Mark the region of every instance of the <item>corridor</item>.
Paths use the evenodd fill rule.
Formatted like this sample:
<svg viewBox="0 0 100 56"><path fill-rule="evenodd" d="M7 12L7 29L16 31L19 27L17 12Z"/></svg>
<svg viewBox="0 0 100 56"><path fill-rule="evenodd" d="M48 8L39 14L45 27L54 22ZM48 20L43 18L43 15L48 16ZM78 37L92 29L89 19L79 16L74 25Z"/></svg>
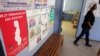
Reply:
<svg viewBox="0 0 100 56"><path fill-rule="evenodd" d="M99 42L94 41L90 41L90 44L92 44L92 47L86 47L85 45L85 41L86 40L82 39L78 42L79 46L77 46L73 45L73 42L75 39L76 38L68 34L70 32L66 32L66 30L71 31L70 29L72 28L65 28L67 24L68 26L68 24L63 22L62 24L63 28L62 34L64 35L64 41L63 45L59 54L59 56L96 56L98 50L98 46ZM65 27L64 28L64 26L65 26ZM73 31L72 30L72 32L73 32Z"/></svg>

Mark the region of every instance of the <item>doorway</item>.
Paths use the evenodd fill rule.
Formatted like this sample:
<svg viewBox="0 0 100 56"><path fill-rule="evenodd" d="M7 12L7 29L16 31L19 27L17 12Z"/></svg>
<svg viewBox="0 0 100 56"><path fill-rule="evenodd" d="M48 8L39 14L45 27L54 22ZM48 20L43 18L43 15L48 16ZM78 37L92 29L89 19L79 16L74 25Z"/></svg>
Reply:
<svg viewBox="0 0 100 56"><path fill-rule="evenodd" d="M62 32L63 34L68 36L69 37L75 37L78 23L81 11L83 0L64 0L63 7L63 15L61 29L62 27Z"/></svg>

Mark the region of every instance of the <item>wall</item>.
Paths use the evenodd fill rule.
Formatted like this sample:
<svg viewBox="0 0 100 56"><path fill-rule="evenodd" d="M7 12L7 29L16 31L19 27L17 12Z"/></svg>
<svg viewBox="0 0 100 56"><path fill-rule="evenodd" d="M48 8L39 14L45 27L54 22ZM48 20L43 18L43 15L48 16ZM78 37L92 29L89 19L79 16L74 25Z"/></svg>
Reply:
<svg viewBox="0 0 100 56"><path fill-rule="evenodd" d="M43 45L43 43L45 43L45 42L53 32L53 28L55 28L53 27L54 25L53 24L48 28L49 31L48 32L47 35L35 46L34 49L32 49L31 51L29 50L30 47L29 45L19 52L16 56L33 56L36 52ZM2 41L3 48L5 53L6 53L5 45L4 44L2 33L0 28L0 41ZM47 8L49 8L49 5L51 7L51 6L55 6L55 0L52 1L52 0L48 0L48 1L51 1L51 3L48 2L49 4L48 4ZM1 9L1 7L0 7L0 11L5 11L6 10L7 11L11 10L12 11L12 10L20 10L15 7L12 7L13 9L11 10L11 8L8 9L6 10L6 8L4 8L5 10ZM19 7L18 8L22 9L23 8L23 10L26 10L26 7L25 8L22 7L22 8ZM29 10L34 10L34 8L32 8L31 9L29 8ZM44 36L41 33L42 37ZM30 44L34 46L34 44ZM47 14L47 11L46 11L46 14ZM4 55L7 56L7 54ZM43 13L41 12L41 14ZM30 14L32 15L31 13ZM53 21L52 24L54 21ZM9 38L9 37L6 37ZM51 4L51 3L53 3ZM8 8L8 7L7 7ZM42 8L43 9L43 8ZM1 13L1 12L0 12ZM34 14L35 14L35 13ZM34 19L34 18L33 18ZM54 18L53 18L54 19ZM15 55L14 56L15 56Z"/></svg>
<svg viewBox="0 0 100 56"><path fill-rule="evenodd" d="M84 0L64 0L64 4L63 7L64 5L63 11L74 10L72 9L76 10L80 10L79 11L81 10L82 2Z"/></svg>
<svg viewBox="0 0 100 56"><path fill-rule="evenodd" d="M53 27L49 27L51 28L49 30L51 31L49 31L47 36L46 37L46 38L39 42L35 48L31 51L29 51L29 46L27 46L24 50L20 52L17 56L33 56L36 52L45 42L53 32L53 29L52 31Z"/></svg>
<svg viewBox="0 0 100 56"><path fill-rule="evenodd" d="M100 21L100 17L96 17L94 25L91 30L90 33L90 38L91 40L100 41L100 25L99 27L100 22L98 21ZM81 25L84 19L84 14L85 8L86 0L84 0L84 2L81 15L79 22L78 28L77 31L77 35L75 36L78 36L81 32L82 28L81 30Z"/></svg>
<svg viewBox="0 0 100 56"><path fill-rule="evenodd" d="M63 11L62 7L63 9L63 0L56 0L55 7L55 19L54 28L54 32L59 33L60 33L61 27L62 14L62 9Z"/></svg>

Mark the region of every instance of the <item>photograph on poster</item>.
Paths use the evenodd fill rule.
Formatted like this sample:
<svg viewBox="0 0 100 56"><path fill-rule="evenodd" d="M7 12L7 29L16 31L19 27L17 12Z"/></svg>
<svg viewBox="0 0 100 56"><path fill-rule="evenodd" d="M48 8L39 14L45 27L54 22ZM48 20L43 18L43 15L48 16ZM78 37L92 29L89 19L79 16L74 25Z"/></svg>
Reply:
<svg viewBox="0 0 100 56"><path fill-rule="evenodd" d="M2 1L0 0L0 11L4 11L4 7L2 5Z"/></svg>
<svg viewBox="0 0 100 56"><path fill-rule="evenodd" d="M39 42L41 39L41 20L40 13L41 15L40 10L29 10L31 11L27 11L27 18L28 24L28 28L29 42L29 51L33 50ZM36 12L36 13L35 14L35 12ZM31 14L31 15L30 16L30 14Z"/></svg>
<svg viewBox="0 0 100 56"><path fill-rule="evenodd" d="M29 28L30 28L36 25L36 22L34 18L30 18L32 19L29 19Z"/></svg>
<svg viewBox="0 0 100 56"><path fill-rule="evenodd" d="M35 34L33 33L35 33L34 29L33 28L30 32L30 40Z"/></svg>
<svg viewBox="0 0 100 56"><path fill-rule="evenodd" d="M40 9L41 7L41 0L35 0L35 3L34 4L36 9Z"/></svg>
<svg viewBox="0 0 100 56"><path fill-rule="evenodd" d="M33 6L32 5L34 2L34 0L27 0L27 5Z"/></svg>
<svg viewBox="0 0 100 56"><path fill-rule="evenodd" d="M35 0L35 4L34 2L35 6L36 9L45 8L47 7L47 0Z"/></svg>
<svg viewBox="0 0 100 56"><path fill-rule="evenodd" d="M32 39L35 34L35 30L34 26L36 25L36 21L35 21L34 17L30 17L32 18L28 18L28 25L29 37L29 42L31 39L31 37Z"/></svg>
<svg viewBox="0 0 100 56"><path fill-rule="evenodd" d="M97 8L94 12L94 14L96 17L100 17L100 6L99 2L100 0L87 0L86 3L85 7L84 16L86 14L89 9L90 11L90 7L95 3L97 4Z"/></svg>
<svg viewBox="0 0 100 56"><path fill-rule="evenodd" d="M28 33L32 35L29 36L29 51L33 50L41 39L40 30L41 32L40 26L36 26L31 29L29 29L30 32Z"/></svg>
<svg viewBox="0 0 100 56"><path fill-rule="evenodd" d="M37 25L36 28L36 35L39 35L41 31L40 27L41 29L40 25Z"/></svg>
<svg viewBox="0 0 100 56"><path fill-rule="evenodd" d="M40 26L36 26L32 28L30 28L29 33L29 41L30 41L35 38L36 38L36 36L40 34L41 28L40 30Z"/></svg>
<svg viewBox="0 0 100 56"><path fill-rule="evenodd" d="M15 40L17 43L17 45L20 45L22 41L22 37L20 35L20 31L21 31L19 26L19 22L17 21L18 20L14 21L14 27L16 28L15 33Z"/></svg>
<svg viewBox="0 0 100 56"><path fill-rule="evenodd" d="M37 45L37 38L39 36L36 36L36 38L35 38L30 41L29 42L29 51L32 51Z"/></svg>
<svg viewBox="0 0 100 56"><path fill-rule="evenodd" d="M33 2L35 1L32 0L0 0L0 11L8 11L21 10L31 9L34 8Z"/></svg>
<svg viewBox="0 0 100 56"><path fill-rule="evenodd" d="M35 16L34 16L36 21L36 25L40 25L41 23L41 16L39 15Z"/></svg>
<svg viewBox="0 0 100 56"><path fill-rule="evenodd" d="M40 16L41 14L41 9L33 9L29 10L26 10L27 17L30 18L36 16Z"/></svg>
<svg viewBox="0 0 100 56"><path fill-rule="evenodd" d="M46 8L47 6L47 0L42 0L41 5L43 6L40 8Z"/></svg>
<svg viewBox="0 0 100 56"><path fill-rule="evenodd" d="M41 40L41 36L37 37L37 42L38 44Z"/></svg>
<svg viewBox="0 0 100 56"><path fill-rule="evenodd" d="M22 10L21 11L17 11L7 12L0 12L0 16L1 20L0 18L0 24L2 35L4 37L1 37L3 40L6 52L7 56L15 56L22 51L22 50L28 46L28 31L27 27L26 12Z"/></svg>
<svg viewBox="0 0 100 56"><path fill-rule="evenodd" d="M41 9L41 14L46 14L47 13L47 9Z"/></svg>
<svg viewBox="0 0 100 56"><path fill-rule="evenodd" d="M44 24L48 22L49 22L48 14L42 14L41 17L41 23Z"/></svg>
<svg viewBox="0 0 100 56"><path fill-rule="evenodd" d="M47 4L49 7L53 7L51 6L55 7L55 1L57 0L47 0Z"/></svg>
<svg viewBox="0 0 100 56"><path fill-rule="evenodd" d="M47 28L50 28L52 26L50 22L50 20L47 24Z"/></svg>
<svg viewBox="0 0 100 56"><path fill-rule="evenodd" d="M50 7L46 8L45 9L46 12L44 13L49 13L50 11Z"/></svg>
<svg viewBox="0 0 100 56"><path fill-rule="evenodd" d="M41 27L41 37L43 37L47 36L48 32L48 24L46 23L44 24L42 24Z"/></svg>
<svg viewBox="0 0 100 56"><path fill-rule="evenodd" d="M28 18L28 24L29 28L28 26L29 36L29 41L33 39L34 38L36 38L34 36L38 35L40 32L40 22L39 18L41 17L37 16L31 16L33 17Z"/></svg>

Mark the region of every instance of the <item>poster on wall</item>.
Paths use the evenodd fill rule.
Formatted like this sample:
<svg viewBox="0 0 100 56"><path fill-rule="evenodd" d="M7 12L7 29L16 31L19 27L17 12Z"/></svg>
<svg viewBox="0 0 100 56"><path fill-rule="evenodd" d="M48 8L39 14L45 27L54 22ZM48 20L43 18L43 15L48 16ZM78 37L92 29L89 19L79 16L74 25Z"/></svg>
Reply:
<svg viewBox="0 0 100 56"><path fill-rule="evenodd" d="M33 9L34 7L33 2L35 1L33 0L0 0L0 11L9 11L20 10Z"/></svg>
<svg viewBox="0 0 100 56"><path fill-rule="evenodd" d="M48 23L42 24L41 27L41 38L44 39L48 34L49 29L48 31L49 28L48 27L49 22Z"/></svg>
<svg viewBox="0 0 100 56"><path fill-rule="evenodd" d="M35 8L39 8L38 9L47 7L47 0L35 0L35 4L34 2L35 6Z"/></svg>
<svg viewBox="0 0 100 56"><path fill-rule="evenodd" d="M42 14L41 17L41 23L44 24L49 22L48 14Z"/></svg>
<svg viewBox="0 0 100 56"><path fill-rule="evenodd" d="M54 8L51 7L49 14L49 18L51 26L54 24L54 19L55 13L54 12Z"/></svg>
<svg viewBox="0 0 100 56"><path fill-rule="evenodd" d="M7 56L15 56L19 53L25 48L28 46L28 35L27 22L26 17L26 13L23 9L23 11L16 11L4 12L0 12L0 26L2 34L3 37L2 37L6 51Z"/></svg>
<svg viewBox="0 0 100 56"><path fill-rule="evenodd" d="M40 36L41 30L41 19L40 14L41 16L41 12L38 8L37 10L27 10L27 16L28 24L28 28L29 42L29 51L33 50L40 41L41 39L41 34ZM31 14L31 15L30 16L30 14Z"/></svg>
<svg viewBox="0 0 100 56"><path fill-rule="evenodd" d="M41 7L41 0L35 0L35 3L34 4L36 9L40 9Z"/></svg>
<svg viewBox="0 0 100 56"><path fill-rule="evenodd" d="M90 10L91 4L92 6L95 2L97 4L97 8L94 12L94 14L96 17L100 17L100 7L99 0L87 0L86 3L85 8L84 15L86 15L87 11Z"/></svg>
<svg viewBox="0 0 100 56"><path fill-rule="evenodd" d="M4 10L4 6L3 8L1 0L0 1L0 11L3 11Z"/></svg>
<svg viewBox="0 0 100 56"><path fill-rule="evenodd" d="M48 14L42 14L41 17L41 36L43 40L46 36L47 36L49 27L50 27L50 23L49 16Z"/></svg>
<svg viewBox="0 0 100 56"><path fill-rule="evenodd" d="M46 8L47 6L47 0L42 0L42 8Z"/></svg>
<svg viewBox="0 0 100 56"><path fill-rule="evenodd" d="M47 5L51 7L51 6L55 7L55 1L57 0L47 0Z"/></svg>
<svg viewBox="0 0 100 56"><path fill-rule="evenodd" d="M28 22L29 34L29 41L30 41L35 38L35 36L39 35L40 33L40 24L39 26L40 23L39 18L41 17L37 16L35 16L27 19L30 20ZM37 19L38 19L38 20L37 21Z"/></svg>
<svg viewBox="0 0 100 56"><path fill-rule="evenodd" d="M24 6L28 6L28 5L30 2L30 0L1 0L3 6L6 7L16 7L19 6L17 7Z"/></svg>

